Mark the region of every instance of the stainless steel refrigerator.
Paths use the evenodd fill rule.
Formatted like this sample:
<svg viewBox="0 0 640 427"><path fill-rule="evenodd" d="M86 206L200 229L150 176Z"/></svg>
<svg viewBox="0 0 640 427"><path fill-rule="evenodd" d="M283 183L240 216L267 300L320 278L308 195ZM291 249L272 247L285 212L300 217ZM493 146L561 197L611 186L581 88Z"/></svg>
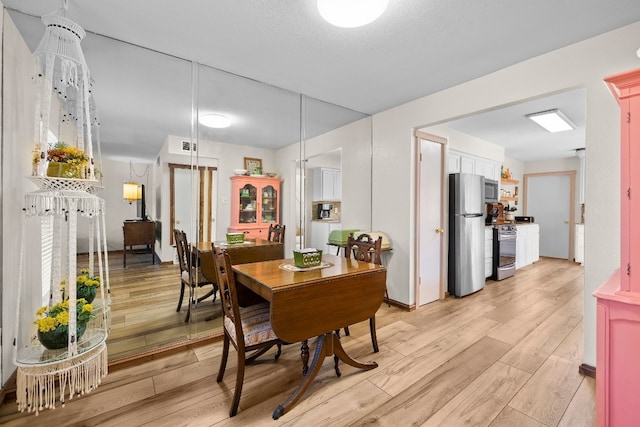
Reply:
<svg viewBox="0 0 640 427"><path fill-rule="evenodd" d="M485 253L484 184L484 177L480 175L457 173L449 175L449 242L448 265L448 289L451 296L460 297L479 291L484 287L485 279Z"/></svg>

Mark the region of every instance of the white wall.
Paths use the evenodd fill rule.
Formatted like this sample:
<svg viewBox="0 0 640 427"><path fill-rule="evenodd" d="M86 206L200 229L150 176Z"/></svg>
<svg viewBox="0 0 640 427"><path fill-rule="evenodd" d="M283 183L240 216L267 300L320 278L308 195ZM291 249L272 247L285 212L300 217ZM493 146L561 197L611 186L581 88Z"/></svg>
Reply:
<svg viewBox="0 0 640 427"><path fill-rule="evenodd" d="M505 148L491 142L453 129L449 129L449 133L448 140L449 148L483 158L496 161L502 163L505 156ZM436 134L436 135L445 137L442 135Z"/></svg>
<svg viewBox="0 0 640 427"><path fill-rule="evenodd" d="M394 238L394 255L389 266L387 286L396 299L413 305L415 298L414 291L415 205L414 192L415 174L412 129L448 121L454 118L549 94L581 87L587 90L587 120L586 145L588 154L586 170L586 188L587 221L585 227L585 347L584 362L595 366L595 303L592 293L619 266L619 218L610 216L611 206L619 206L619 110L617 104L603 83L604 76L639 67L640 63L635 55L640 31L640 22L623 28L520 63L485 76L419 99L375 115L373 122L374 188L386 196L373 198L373 227L389 232ZM409 189L401 192L397 188Z"/></svg>
<svg viewBox="0 0 640 427"><path fill-rule="evenodd" d="M33 132L35 87L31 79L33 68L31 53L4 9L2 31L3 39L2 65L3 74L2 78L3 92L2 106L10 106L2 110L2 153L1 157L2 189L1 197L2 217L2 280L2 351L1 380L4 385L15 369L12 359L14 328L16 321L17 289L20 263L21 234L23 219L24 193L36 190L36 186L25 178L31 174L31 160L34 137ZM25 252L30 260L37 260L26 269L34 276L26 276L25 281L39 275L40 242L26 242Z"/></svg>
<svg viewBox="0 0 640 427"><path fill-rule="evenodd" d="M309 158L341 148L342 164L342 179L341 228L369 229L372 225L371 201L372 193L385 197L371 187L372 164L371 155L371 116L357 121L308 140L304 142L303 153L304 158ZM296 203L298 199L296 192L296 162L300 157L301 153L299 144L292 144L277 151L277 171L285 178L285 185L283 189L283 222L293 232L298 225L296 221L297 216ZM287 232L285 236L285 256L292 256L291 252L295 246L295 233Z"/></svg>
<svg viewBox="0 0 640 427"><path fill-rule="evenodd" d="M580 159L577 157L568 157L570 158L565 158L525 163L525 168L524 173L528 174L564 171L575 171L575 189L574 196L575 200L574 205L574 218L575 222L579 222L580 218L580 186L579 187Z"/></svg>

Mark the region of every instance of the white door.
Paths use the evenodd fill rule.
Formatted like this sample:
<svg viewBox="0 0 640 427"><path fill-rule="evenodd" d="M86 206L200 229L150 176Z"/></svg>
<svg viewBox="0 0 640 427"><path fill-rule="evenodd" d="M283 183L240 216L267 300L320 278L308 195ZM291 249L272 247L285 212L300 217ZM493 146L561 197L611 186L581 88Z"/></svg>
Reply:
<svg viewBox="0 0 640 427"><path fill-rule="evenodd" d="M418 139L420 146L421 161L419 179L419 228L420 232L419 239L419 306L439 299L440 295L441 271L441 251L444 226L441 222L442 196L442 168L443 144L423 139Z"/></svg>
<svg viewBox="0 0 640 427"><path fill-rule="evenodd" d="M188 169L175 169L174 173L175 184L174 199L175 219L174 228L186 232L188 242L195 242L195 228L191 226L196 222L192 222L194 199L191 193L191 171Z"/></svg>
<svg viewBox="0 0 640 427"><path fill-rule="evenodd" d="M568 259L569 255L570 215L571 188L570 175L553 175L529 176L527 183L527 215L533 216L539 225L540 246L539 256Z"/></svg>

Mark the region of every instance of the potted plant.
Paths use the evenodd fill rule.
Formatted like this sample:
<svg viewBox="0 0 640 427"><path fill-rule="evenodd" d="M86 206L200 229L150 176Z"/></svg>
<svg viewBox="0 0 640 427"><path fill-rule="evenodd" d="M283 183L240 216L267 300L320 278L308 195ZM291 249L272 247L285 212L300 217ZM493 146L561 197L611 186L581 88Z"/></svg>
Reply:
<svg viewBox="0 0 640 427"><path fill-rule="evenodd" d="M80 272L81 274L77 276L76 282L77 298L83 298L89 303L93 302L96 295L97 289L100 284L100 276L89 276L89 269L81 269Z"/></svg>
<svg viewBox="0 0 640 427"><path fill-rule="evenodd" d="M69 300L65 300L50 307L44 306L37 311L37 318L35 322L38 328L37 333L38 338L43 346L48 349L61 349L67 347L68 339L69 311ZM96 317L92 312L94 307L82 298L77 300L76 305L76 322L77 340L84 334L88 322Z"/></svg>
<svg viewBox="0 0 640 427"><path fill-rule="evenodd" d="M83 178L83 173L89 160L86 154L81 150L76 147L73 147L63 142L57 142L54 146L47 151L47 159L48 163L47 172L47 176L53 177L72 178Z"/></svg>

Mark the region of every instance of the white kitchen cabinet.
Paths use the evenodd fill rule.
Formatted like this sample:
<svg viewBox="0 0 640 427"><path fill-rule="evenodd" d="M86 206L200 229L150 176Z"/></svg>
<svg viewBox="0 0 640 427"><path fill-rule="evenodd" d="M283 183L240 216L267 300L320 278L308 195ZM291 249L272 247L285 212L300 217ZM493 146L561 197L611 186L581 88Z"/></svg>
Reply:
<svg viewBox="0 0 640 427"><path fill-rule="evenodd" d="M334 201L341 199L341 170L330 168L315 168L313 171L313 200Z"/></svg>
<svg viewBox="0 0 640 427"><path fill-rule="evenodd" d="M449 173L468 173L481 175L488 179L499 181L500 177L500 164L495 161L471 155L466 153L450 150L449 153Z"/></svg>
<svg viewBox="0 0 640 427"><path fill-rule="evenodd" d="M493 161L489 161L485 163L484 170L484 174L485 178L490 179L497 181L499 181L500 177L500 171L499 164Z"/></svg>
<svg viewBox="0 0 640 427"><path fill-rule="evenodd" d="M450 151L449 154L449 173L460 173L461 167L460 162L462 157L458 154Z"/></svg>
<svg viewBox="0 0 640 427"><path fill-rule="evenodd" d="M485 278L489 278L493 273L493 226L489 226L485 228Z"/></svg>
<svg viewBox="0 0 640 427"><path fill-rule="evenodd" d="M517 227L516 254L516 269L518 269L531 264L539 260L539 224L518 224Z"/></svg>
<svg viewBox="0 0 640 427"><path fill-rule="evenodd" d="M579 263L584 266L584 224L575 224L575 248L574 250L575 262Z"/></svg>
<svg viewBox="0 0 640 427"><path fill-rule="evenodd" d="M461 157L461 163L460 161L461 167L460 171L461 173L474 174L475 172L475 162L473 158L467 157Z"/></svg>

